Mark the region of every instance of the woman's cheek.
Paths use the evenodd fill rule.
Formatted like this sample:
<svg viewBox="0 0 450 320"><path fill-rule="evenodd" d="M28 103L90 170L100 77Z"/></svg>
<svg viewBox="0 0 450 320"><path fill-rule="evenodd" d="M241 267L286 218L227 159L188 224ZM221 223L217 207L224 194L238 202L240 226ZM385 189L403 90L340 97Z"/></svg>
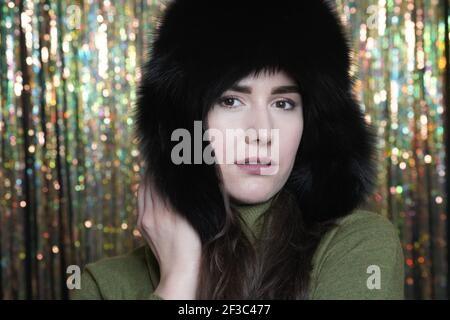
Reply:
<svg viewBox="0 0 450 320"><path fill-rule="evenodd" d="M280 160L280 165L286 168L291 168L295 159L301 140L303 132L303 121L292 121L294 122L288 123L280 129L280 152L279 156Z"/></svg>

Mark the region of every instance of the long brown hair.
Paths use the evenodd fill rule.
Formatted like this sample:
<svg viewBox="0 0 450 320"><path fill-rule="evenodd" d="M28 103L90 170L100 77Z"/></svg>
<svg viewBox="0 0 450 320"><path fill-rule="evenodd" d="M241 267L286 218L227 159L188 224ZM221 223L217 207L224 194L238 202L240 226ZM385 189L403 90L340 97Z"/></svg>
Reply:
<svg viewBox="0 0 450 320"><path fill-rule="evenodd" d="M203 250L198 289L197 294L197 299L307 299L313 256L323 234L334 225L332 221L317 223L308 226L303 219L295 199L287 189L283 188L274 198L268 210L263 213L261 233L255 243L251 242L243 231L240 222L239 212L231 206L228 211L226 224L223 230L218 236L204 245Z"/></svg>

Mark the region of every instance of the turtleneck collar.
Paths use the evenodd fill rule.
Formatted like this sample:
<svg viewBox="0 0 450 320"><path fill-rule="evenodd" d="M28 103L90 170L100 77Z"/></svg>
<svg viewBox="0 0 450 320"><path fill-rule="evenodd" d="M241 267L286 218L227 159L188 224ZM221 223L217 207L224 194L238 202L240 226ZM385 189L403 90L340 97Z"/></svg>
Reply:
<svg viewBox="0 0 450 320"><path fill-rule="evenodd" d="M278 193L266 201L254 204L247 204L233 205L239 213L241 217L248 227L253 231L254 235L258 235L260 230L259 231L261 221L257 220L263 215L263 213L267 211L272 203L279 193Z"/></svg>
<svg viewBox="0 0 450 320"><path fill-rule="evenodd" d="M235 208L240 212L243 217L248 218L257 218L270 207L271 202L273 201L273 197L263 202L255 204L245 204L235 205Z"/></svg>

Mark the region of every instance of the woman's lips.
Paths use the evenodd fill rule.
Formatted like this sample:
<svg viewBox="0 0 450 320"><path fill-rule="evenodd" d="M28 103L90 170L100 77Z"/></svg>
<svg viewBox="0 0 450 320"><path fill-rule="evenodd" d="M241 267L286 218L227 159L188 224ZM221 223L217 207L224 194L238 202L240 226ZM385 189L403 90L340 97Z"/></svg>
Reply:
<svg viewBox="0 0 450 320"><path fill-rule="evenodd" d="M266 157L262 156L258 157L251 156L253 157L247 157L244 159L236 161L235 164L242 170L247 174L256 175L272 175L276 173L278 167L275 164L270 157Z"/></svg>
<svg viewBox="0 0 450 320"><path fill-rule="evenodd" d="M266 169L267 170L268 170L273 166L270 164L236 164L237 166L245 172L249 174L256 175L260 175L264 173Z"/></svg>

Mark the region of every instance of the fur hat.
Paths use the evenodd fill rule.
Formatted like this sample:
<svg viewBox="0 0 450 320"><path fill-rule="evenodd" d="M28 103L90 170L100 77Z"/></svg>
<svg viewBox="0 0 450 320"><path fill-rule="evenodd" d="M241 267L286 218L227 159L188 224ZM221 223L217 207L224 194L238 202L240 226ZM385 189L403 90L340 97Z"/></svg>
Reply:
<svg viewBox="0 0 450 320"><path fill-rule="evenodd" d="M280 0L276 2L260 0L172 0L165 11L161 23L150 46L148 61L142 67L142 76L135 113L136 133L147 172L151 173L159 190L193 225L204 240L216 235L225 219L224 204L214 164L174 165L170 158L172 147L179 142L171 142L171 133L178 128L186 128L194 137L194 120L204 120L211 104L234 83L254 71L266 68L278 68L287 72L301 87L304 116L304 129L294 168L286 186L295 196L305 218L314 221L334 219L348 214L359 205L375 186L375 135L364 119L364 115L352 93L353 80L349 73L351 62L351 47L335 10L328 2L321 0Z"/></svg>

